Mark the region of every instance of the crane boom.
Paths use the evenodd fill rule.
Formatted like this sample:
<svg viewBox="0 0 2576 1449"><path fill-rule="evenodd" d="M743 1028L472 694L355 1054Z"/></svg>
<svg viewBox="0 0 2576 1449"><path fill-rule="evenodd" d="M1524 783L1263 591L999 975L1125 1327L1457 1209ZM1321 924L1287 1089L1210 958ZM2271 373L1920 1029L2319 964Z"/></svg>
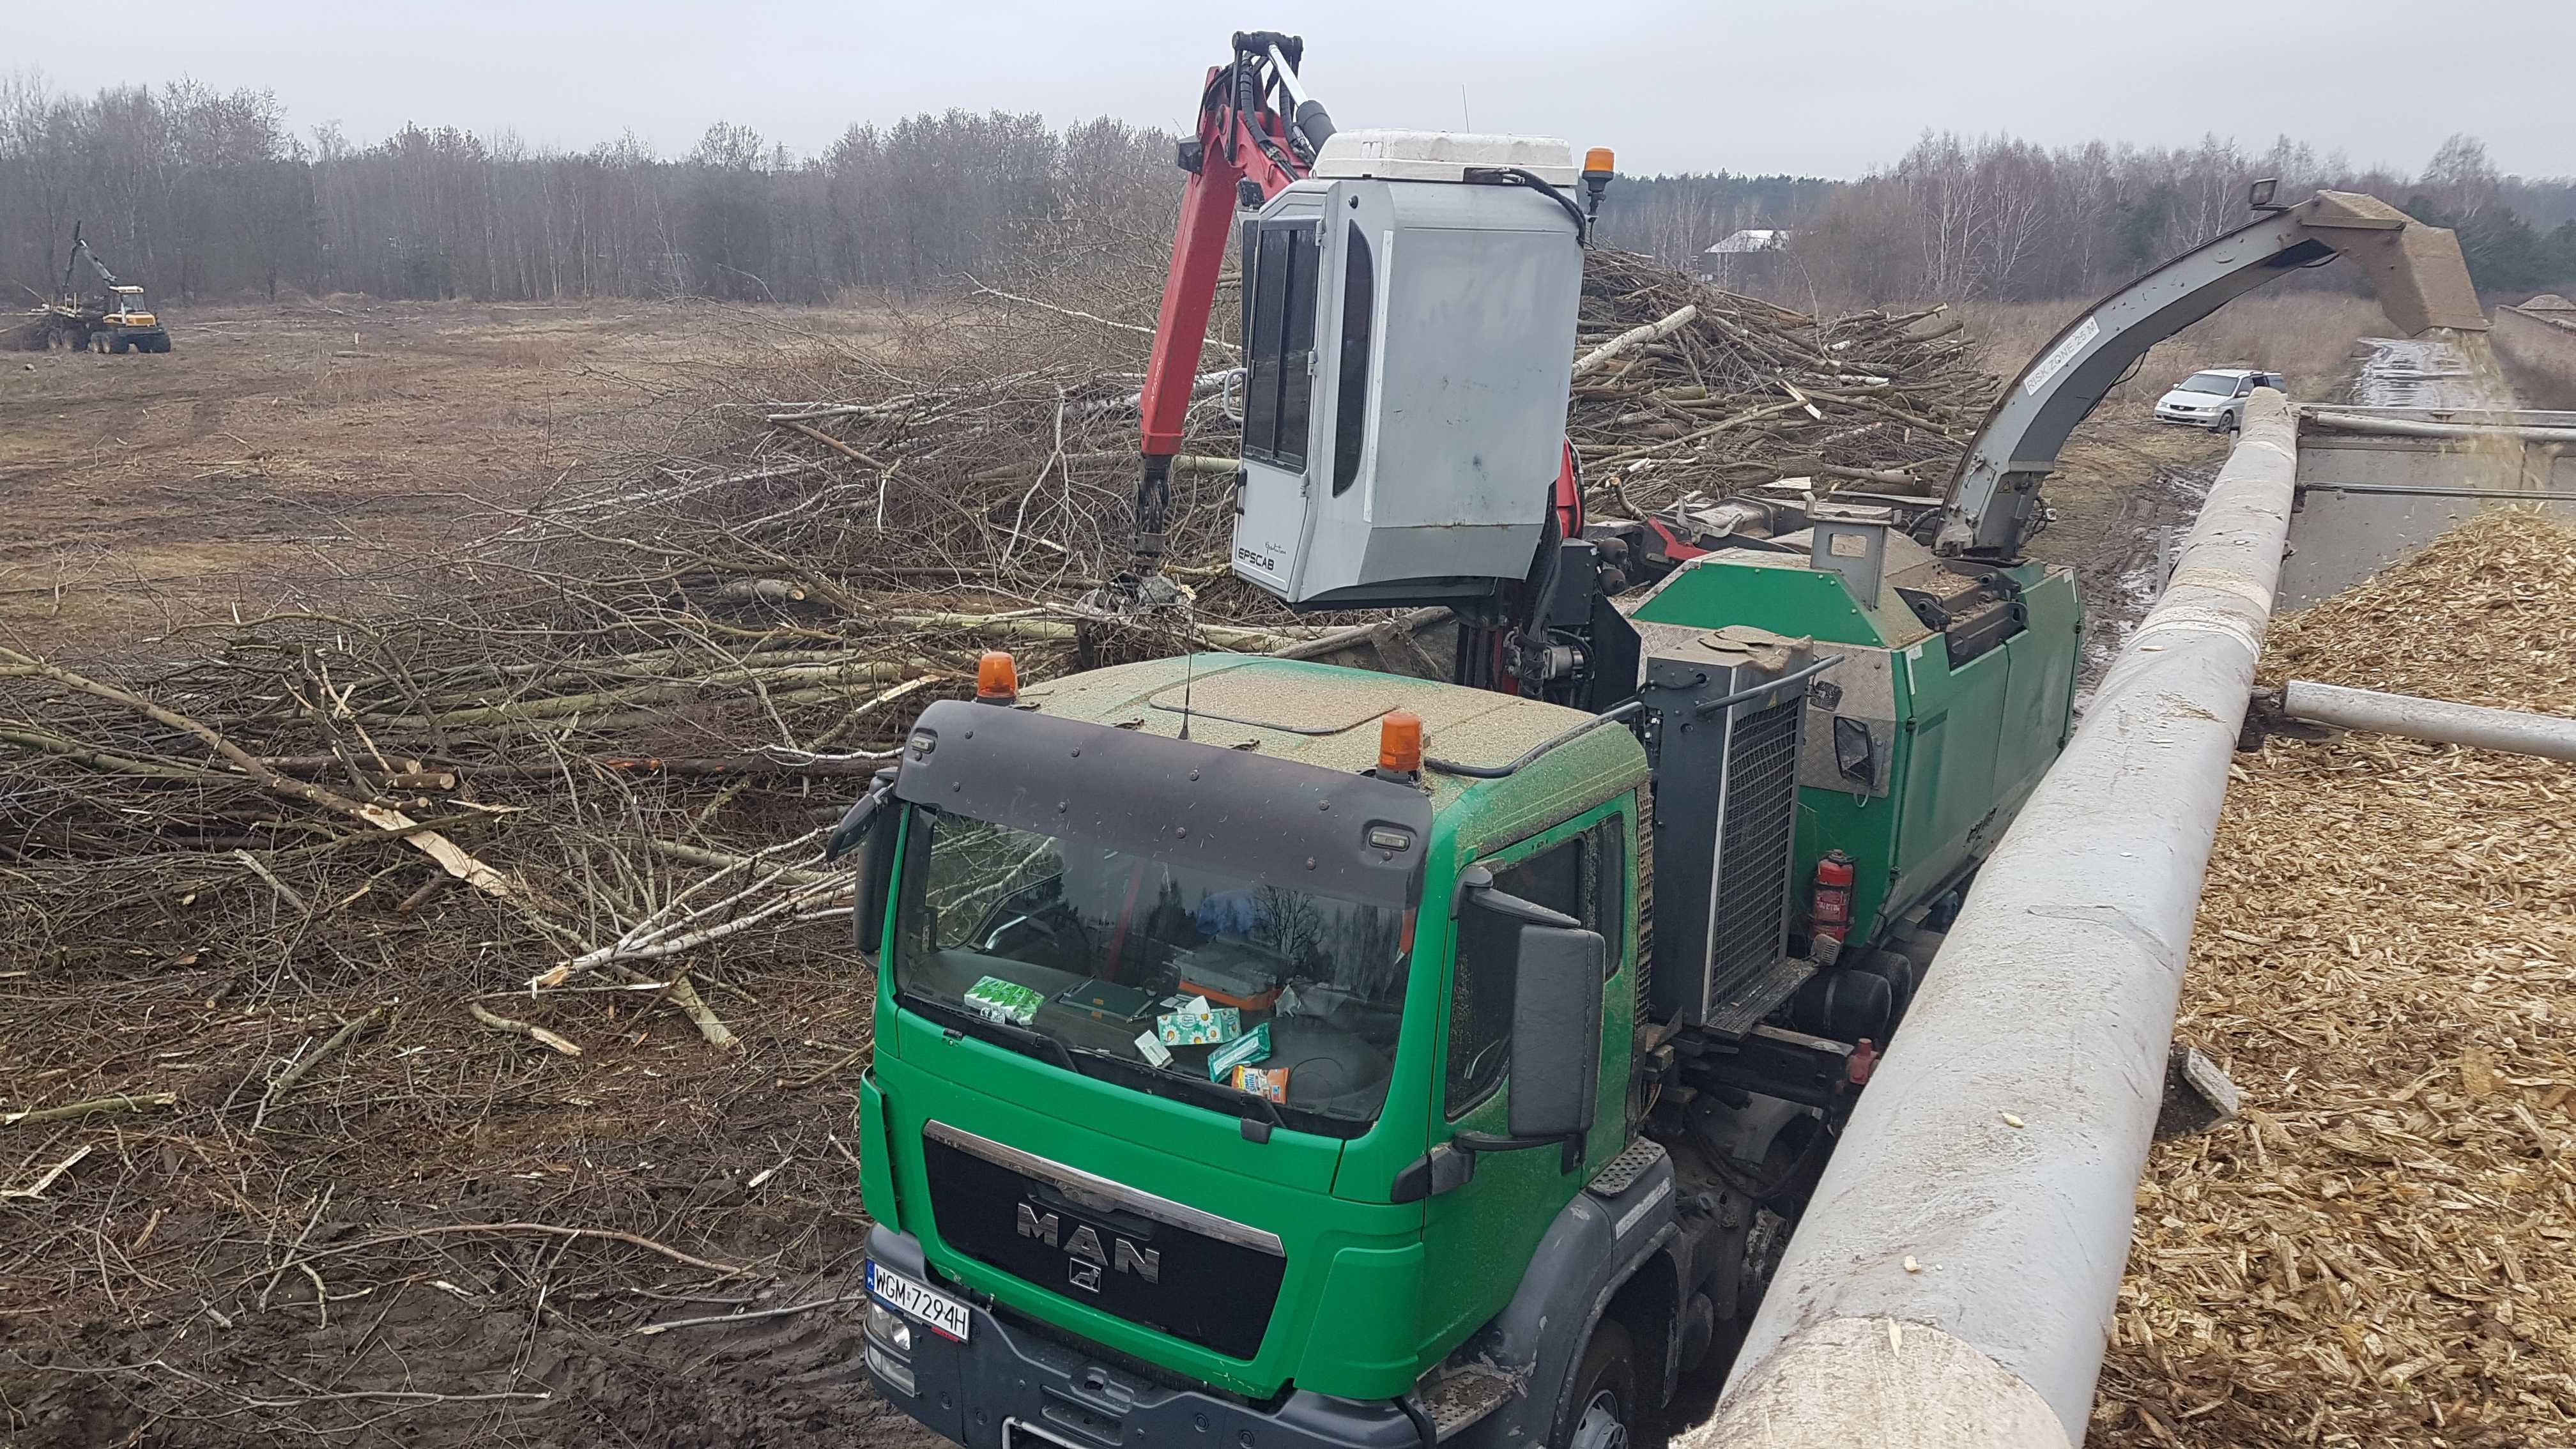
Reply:
<svg viewBox="0 0 2576 1449"><path fill-rule="evenodd" d="M82 225L76 222L71 250L67 257L62 290L67 299L78 293L75 277L80 263L85 259L102 286L111 288L119 285L118 278L99 258L82 235Z"/></svg>
<svg viewBox="0 0 2576 1449"><path fill-rule="evenodd" d="M1200 105L1197 135L1179 146L1178 163L1188 175L1141 401L1141 468L1129 570L1118 579L1119 591L1130 599L1162 563L1169 520L1171 461L1181 444L1219 274L1239 207L1256 206L1303 178L1333 127L1323 107L1305 95L1295 78L1303 40L1273 32L1240 32L1233 35L1231 59L1208 72Z"/></svg>

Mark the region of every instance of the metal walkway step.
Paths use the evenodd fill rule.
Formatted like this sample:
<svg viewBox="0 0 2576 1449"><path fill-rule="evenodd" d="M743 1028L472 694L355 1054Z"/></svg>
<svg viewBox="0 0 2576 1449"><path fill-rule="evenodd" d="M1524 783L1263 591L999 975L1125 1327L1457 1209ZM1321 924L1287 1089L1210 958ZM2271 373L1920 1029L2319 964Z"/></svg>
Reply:
<svg viewBox="0 0 2576 1449"><path fill-rule="evenodd" d="M1616 1197L1627 1190L1641 1176L1666 1157L1666 1149L1658 1142L1641 1136L1603 1167L1586 1186L1587 1191L1604 1198Z"/></svg>

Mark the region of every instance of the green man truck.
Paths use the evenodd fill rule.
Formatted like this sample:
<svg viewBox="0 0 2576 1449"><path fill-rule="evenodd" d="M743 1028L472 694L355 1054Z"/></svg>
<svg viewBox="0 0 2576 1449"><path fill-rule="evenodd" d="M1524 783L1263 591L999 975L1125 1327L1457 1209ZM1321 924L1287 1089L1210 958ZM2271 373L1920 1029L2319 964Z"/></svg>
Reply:
<svg viewBox="0 0 2576 1449"><path fill-rule="evenodd" d="M885 1397L949 1439L982 1449L1296 1449L1532 1445L1622 1449L1694 1368L1729 1353L1978 862L2069 738L2081 616L2069 573L2018 556L2041 519L2035 489L2069 430L2149 343L2318 251L2335 218L2308 205L2269 247L2194 255L2086 316L2015 380L1939 503L1743 500L1698 552L1584 520L1562 429L1583 247L1610 157L1525 138L1340 130L1296 83L1297 39L1250 32L1209 75L1145 402L1135 568L1104 600L1145 603L1219 262L1232 245L1244 276L1243 475L1232 567L1295 606L1441 604L1454 668L1444 681L1294 659L1197 654L1019 685L1007 656L987 656L975 699L933 703L833 838L856 861L858 945L875 958L875 1060L861 1087L862 1197L871 1216L865 1366Z"/></svg>

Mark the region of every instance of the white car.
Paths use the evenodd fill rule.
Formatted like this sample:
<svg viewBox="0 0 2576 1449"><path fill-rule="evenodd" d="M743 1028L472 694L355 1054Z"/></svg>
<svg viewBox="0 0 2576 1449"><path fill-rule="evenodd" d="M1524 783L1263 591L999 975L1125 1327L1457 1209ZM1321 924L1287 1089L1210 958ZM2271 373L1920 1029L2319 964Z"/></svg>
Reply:
<svg viewBox="0 0 2576 1449"><path fill-rule="evenodd" d="M2153 410L2156 420L2233 433L2241 427L2246 398L2259 386L2287 392L2285 379L2280 374L2248 369L2220 369L2197 372L2182 381L2158 400Z"/></svg>

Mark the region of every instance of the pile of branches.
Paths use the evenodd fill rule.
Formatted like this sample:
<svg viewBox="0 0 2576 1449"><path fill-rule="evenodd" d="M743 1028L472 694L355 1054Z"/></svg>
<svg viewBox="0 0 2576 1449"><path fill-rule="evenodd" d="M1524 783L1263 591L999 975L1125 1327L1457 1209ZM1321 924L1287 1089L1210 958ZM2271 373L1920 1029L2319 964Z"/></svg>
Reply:
<svg viewBox="0 0 2576 1449"><path fill-rule="evenodd" d="M824 337L772 337L687 446L574 481L434 568L408 603L362 619L301 610L201 624L176 636L194 656L115 678L9 648L0 663L0 957L112 974L175 960L237 976L252 1000L356 978L467 1001L477 992L645 986L719 1048L736 1038L706 998L735 945L798 939L836 949L846 927L846 877L821 870L820 838L928 701L966 692L983 648L1013 648L1033 678L1068 668L1105 637L1129 658L1192 649L1271 651L1332 630L1273 611L1262 625L1176 608L1106 633L1076 605L1125 518L1132 450L1113 467L1097 457L1134 429L1134 382L1062 345L1059 317L1027 325L969 317L996 335L927 369L900 371ZM1206 473L1185 489L1185 548L1214 553L1229 482ZM1005 332L1024 365L997 373L980 365ZM406 937L399 977L384 974L387 932ZM150 1093L155 1082L101 1081L100 1094ZM503 1017L522 1036L544 1013ZM789 386L842 399L817 405Z"/></svg>
<svg viewBox="0 0 2576 1449"><path fill-rule="evenodd" d="M1833 317L1811 316L1700 283L1632 254L1596 250L1587 261L1569 434L1585 467L1588 488L1613 512L1650 510L1693 492L1711 496L1792 477L1811 478L1820 492L1851 484L1903 494L1937 493L1995 395L1994 380L1974 368L1962 321L1942 318L1946 306L1893 314L1877 308Z"/></svg>
<svg viewBox="0 0 2576 1449"><path fill-rule="evenodd" d="M300 610L205 625L203 653L146 676L107 681L23 652L0 654L0 952L126 964L183 940L221 939L245 964L326 956L359 971L372 918L453 921L414 957L457 962L457 990L561 986L595 972L653 984L717 1046L731 1038L683 972L654 963L829 918L846 908L816 856L820 833L931 698L964 692L980 649L1014 648L1027 675L1188 649L1272 652L1369 619L1299 619L1224 572L1234 497L1231 307L1220 301L1176 474L1169 574L1197 597L1140 619L1104 624L1081 600L1126 563L1138 401L1155 300L1149 291L1107 301L1072 277L982 289L945 311L897 318L891 338L855 340L768 323L695 431L498 516L488 537L436 565L410 606L360 620ZM1571 432L1603 512L1798 472L1886 485L1946 470L1989 388L1933 313L1807 318L1605 251L1587 270ZM209 930L212 900L242 915L230 930Z"/></svg>
<svg viewBox="0 0 2576 1449"><path fill-rule="evenodd" d="M961 598L987 610L1013 604L1054 618L1010 637L1070 636L1070 606L1123 567L1138 470L1135 432L1156 298L1145 289L1112 303L1071 279L1042 277L977 291L963 308L908 320L892 348L852 349L821 339L792 340L721 418L712 449L564 491L497 541L522 552L485 551L487 582L512 572L595 621L719 614L749 603L810 620L879 617L892 599L909 627L951 622ZM1791 477L1919 495L1937 492L1995 392L1945 308L1815 318L1696 282L1633 254L1597 250L1587 261L1569 428L1597 515L1636 514L1694 492L1713 494ZM1235 309L1220 296L1175 468L1168 575L1203 593L1196 614L1293 636L1292 615L1226 573L1237 471ZM1249 645L1176 631L1161 648Z"/></svg>
<svg viewBox="0 0 2576 1449"><path fill-rule="evenodd" d="M967 694L982 649L1013 649L1024 677L1185 650L1329 652L1341 638L1397 639L1395 620L1294 615L1225 571L1235 498L1234 305L1221 295L1175 473L1167 572L1183 597L1140 617L1102 620L1084 597L1126 566L1138 409L1159 271L1098 246L1079 275L1016 278L860 337L767 312L726 313L741 356L707 375L716 399L675 432L652 426L677 400L639 411L634 450L492 519L476 543L378 580L362 614L286 605L185 624L156 645L161 662L110 668L0 637L0 1040L0 1128L31 1134L0 1202L47 1225L11 1282L21 1301L75 1304L102 1319L251 1311L297 1346L271 1294L306 1279L321 1332L344 1297L420 1282L479 1255L420 1246L576 1231L638 1257L624 1289L646 1294L660 1234L709 1225L644 1193L658 1174L733 1178L747 1120L763 1121L768 1165L728 1192L805 1182L802 1213L845 1201L836 1078L868 1053L865 970L848 946L848 877L819 858L826 833L930 700ZM1933 479L1947 466L1986 389L1928 315L1808 319L1604 252L1587 275L1571 431L1602 514L1787 476ZM447 1400L416 1388L246 1396L156 1358L138 1404L240 1413ZM112 1128L194 1168L135 1196L90 1137ZM142 1298L94 1257L108 1212L148 1202L116 1240L171 1276ZM445 1201L413 1183L461 1174L495 1184L541 1223ZM308 1236L363 1234L323 1278ZM513 1260L545 1306L546 1265ZM649 1141L650 1161L596 1147ZM843 1301L816 1291L780 1313ZM456 1397L537 1401L533 1390Z"/></svg>

